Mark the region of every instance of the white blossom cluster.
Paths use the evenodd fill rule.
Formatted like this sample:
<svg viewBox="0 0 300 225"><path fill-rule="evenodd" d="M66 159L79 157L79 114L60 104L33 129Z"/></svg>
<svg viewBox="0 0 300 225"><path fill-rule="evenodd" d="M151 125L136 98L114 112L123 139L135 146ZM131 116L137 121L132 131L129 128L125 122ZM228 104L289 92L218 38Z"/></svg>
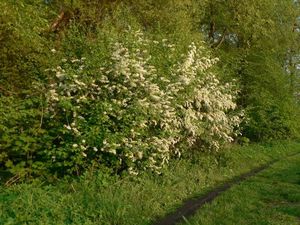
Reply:
<svg viewBox="0 0 300 225"><path fill-rule="evenodd" d="M187 138L189 145L193 145L196 141L200 142L200 148L203 147L213 150L219 150L221 144L233 141L233 136L239 135L239 130L238 128L244 116L242 111L235 112L237 106L235 100L238 91L234 87L232 83L221 84L214 73L209 70L218 60L217 58L211 59L205 56L200 52L201 48L192 43L189 51L185 60L182 64L179 64L173 76L178 77L180 81L175 83L178 87L176 90L180 89L179 93L184 96L180 106L181 114L183 115L182 124L187 133L184 138Z"/></svg>
<svg viewBox="0 0 300 225"><path fill-rule="evenodd" d="M63 60L68 66L64 68L58 67L54 70L56 75L55 80L51 85L47 94L49 105L48 110L53 119L64 113L66 117L62 125L64 132L73 137L71 145L73 150L82 161L91 160L89 156L109 154L117 158L120 164L126 164L129 172L135 174L141 169L151 169L158 172L174 155L179 155L182 151L177 144L186 142L190 146L200 139L207 148L218 150L222 143L232 141L235 129L241 121L241 115L233 113L236 107L234 102L236 93L232 84L222 84L210 70L217 60L206 57L201 48L192 43L183 62L178 61L173 67L173 72L169 74L158 74L156 67L150 63L151 55L147 48L155 41L150 42L144 37L142 32L138 31L134 33L134 45L125 40L121 43L117 42L113 44L111 57L109 61L100 65L97 74L91 75L85 72L84 59L74 59L70 61ZM101 127L99 137L91 137L91 130L89 126L96 127ZM170 54L172 54L175 45L170 45Z"/></svg>

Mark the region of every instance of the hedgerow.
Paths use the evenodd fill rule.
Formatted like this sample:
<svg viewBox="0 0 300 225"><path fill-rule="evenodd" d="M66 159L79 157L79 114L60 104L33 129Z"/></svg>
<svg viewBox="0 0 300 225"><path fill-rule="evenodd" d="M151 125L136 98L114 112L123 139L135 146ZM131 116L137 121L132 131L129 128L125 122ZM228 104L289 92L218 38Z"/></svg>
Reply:
<svg viewBox="0 0 300 225"><path fill-rule="evenodd" d="M55 126L50 128L61 138L57 147L50 150L53 163L59 167L66 167L68 172L74 173L93 165L107 164L118 170L126 170L133 174L137 174L139 170L150 169L158 172L174 156L180 156L183 151L197 143L199 148L217 151L223 143L233 141L233 136L237 134L242 115L234 112L236 108L235 100L237 91L232 83L221 84L212 68L219 59L209 57L202 43L191 43L186 53L171 66L168 74L161 74L157 68L150 63L156 61L152 59L151 48L155 45L166 46L168 58L174 58L175 44L169 44L166 38L160 41L147 39L141 31L135 31L126 35L122 42L116 42L112 39L110 45L111 52L109 57L94 68L96 72L91 74L86 68L86 59L63 59L61 64L52 70L56 74L47 93L47 114L54 122Z"/></svg>

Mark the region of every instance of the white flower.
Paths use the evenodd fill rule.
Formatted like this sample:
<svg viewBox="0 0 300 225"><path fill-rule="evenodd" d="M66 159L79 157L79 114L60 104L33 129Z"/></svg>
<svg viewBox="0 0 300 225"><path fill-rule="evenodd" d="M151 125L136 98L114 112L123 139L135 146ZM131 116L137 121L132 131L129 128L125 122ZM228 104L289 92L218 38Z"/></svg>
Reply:
<svg viewBox="0 0 300 225"><path fill-rule="evenodd" d="M71 62L73 63L80 62L80 60L78 59L72 59Z"/></svg>
<svg viewBox="0 0 300 225"><path fill-rule="evenodd" d="M202 47L195 43L191 43L187 52L176 64L170 66L170 73L165 72L162 76L152 64L150 52L145 51L160 42L146 40L141 31L132 32L136 40L134 45L128 44L128 40L124 38L124 43L114 43L113 50L110 60L102 63L98 69L98 74L91 75L85 72L84 59L73 59L64 62L70 64L65 71L59 65L55 70L58 81L50 86L47 96L49 100L49 111L51 119L63 112L62 117L74 122L69 125L63 125L75 139L91 135L91 127L104 123L104 133L103 147L99 150L108 153L114 154L118 161L127 162L131 165L128 171L132 174L136 174L142 159L144 168L159 172L164 164L168 163L172 156L180 156L183 150L175 144L180 143L190 146L198 140L204 145L199 147L217 151L222 144L233 140L236 128L240 124L242 115L232 115L236 107L235 98L237 93L231 83L223 84L219 81L218 76L209 70L218 60L208 57ZM79 148L77 154L87 157L86 149L98 152L98 147L87 146L85 138L78 144L73 144L73 148ZM172 52L176 47L166 39L162 39L162 45L169 48L169 56L173 60L176 55ZM70 101L73 107L66 107L60 101ZM79 65L73 63L81 61ZM157 63L157 58L152 61Z"/></svg>
<svg viewBox="0 0 300 225"><path fill-rule="evenodd" d="M64 125L65 128L69 130L71 130L73 128L69 125Z"/></svg>

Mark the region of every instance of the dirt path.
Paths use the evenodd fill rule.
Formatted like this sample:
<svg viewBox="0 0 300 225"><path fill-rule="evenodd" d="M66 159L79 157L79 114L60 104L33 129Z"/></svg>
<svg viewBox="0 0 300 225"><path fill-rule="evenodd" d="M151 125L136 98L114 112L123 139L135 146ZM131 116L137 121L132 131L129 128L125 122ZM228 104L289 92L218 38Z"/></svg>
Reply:
<svg viewBox="0 0 300 225"><path fill-rule="evenodd" d="M278 160L272 160L272 161L268 163L257 168L253 169L249 172L243 174L228 181L224 184L214 189L203 196L196 198L190 199L184 202L182 206L180 207L175 211L156 221L153 225L173 225L183 221L184 219L189 217L193 215L204 205L211 202L212 201L218 196L233 186L245 180L270 167L274 163L280 161ZM300 154L300 153L296 153L288 156L286 157L291 157Z"/></svg>

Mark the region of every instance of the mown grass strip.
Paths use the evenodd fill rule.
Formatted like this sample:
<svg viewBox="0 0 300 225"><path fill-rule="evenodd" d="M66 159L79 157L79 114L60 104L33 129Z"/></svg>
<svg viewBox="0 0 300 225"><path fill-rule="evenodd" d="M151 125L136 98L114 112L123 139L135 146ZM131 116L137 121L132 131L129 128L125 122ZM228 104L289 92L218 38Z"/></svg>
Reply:
<svg viewBox="0 0 300 225"><path fill-rule="evenodd" d="M178 223L182 221L187 221L187 218L193 215L202 207L206 204L210 203L211 202L217 197L224 192L231 188L233 185L238 184L243 181L270 167L270 166L279 161L279 159L276 159L261 166L253 169L252 170L237 177L235 177L231 180L225 182L225 183L218 187L205 194L204 196L197 198L190 199L184 202L181 207L179 207L176 211L171 213L165 217L157 221L154 225L173 225ZM291 157L299 154L300 153L296 153L288 156L286 157ZM280 159L283 160L285 159Z"/></svg>
<svg viewBox="0 0 300 225"><path fill-rule="evenodd" d="M216 188L199 198L195 198L187 200L183 205L174 212L168 215L164 218L160 220L153 224L155 225L172 225L176 224L181 221L186 219L196 213L196 211L206 204L211 202L212 201L221 194L232 187L235 184L237 184L249 177L252 176L265 169L275 162L275 161L270 162L272 163L268 163L264 165L254 169L238 177L235 177L233 180L225 182L223 185Z"/></svg>
<svg viewBox="0 0 300 225"><path fill-rule="evenodd" d="M192 225L235 224L249 224L298 225L300 221L300 155L298 154L292 157L289 157L274 164L270 168L243 182L239 185L236 185L229 190L218 197L210 204L205 205L194 217L186 219L182 224Z"/></svg>

